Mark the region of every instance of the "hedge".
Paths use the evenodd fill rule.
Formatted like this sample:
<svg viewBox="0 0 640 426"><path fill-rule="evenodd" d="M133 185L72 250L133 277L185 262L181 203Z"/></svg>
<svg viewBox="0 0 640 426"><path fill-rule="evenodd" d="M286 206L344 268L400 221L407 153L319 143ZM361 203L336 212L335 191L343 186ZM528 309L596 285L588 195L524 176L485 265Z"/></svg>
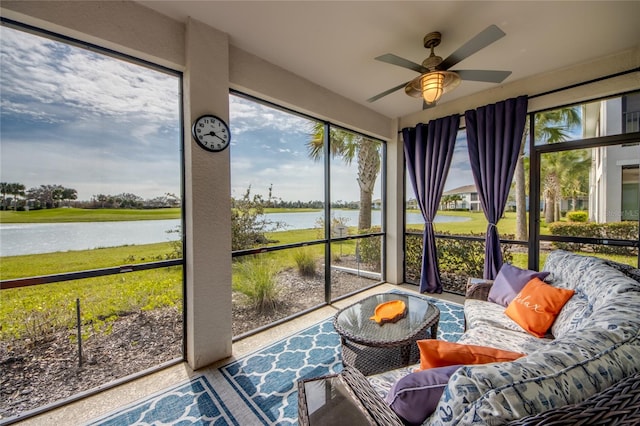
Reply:
<svg viewBox="0 0 640 426"><path fill-rule="evenodd" d="M549 225L548 228L552 235L563 236L608 239L615 239L637 241L639 233L639 227L637 222L626 221L622 222L597 223L593 222L582 223L578 222L556 222ZM637 255L637 248L631 247L623 247L609 246L597 244L587 244L576 242L555 242L554 244L557 248L570 251L591 251L595 253L629 255Z"/></svg>
<svg viewBox="0 0 640 426"><path fill-rule="evenodd" d="M436 246L438 253L438 261L440 274L451 274L466 277L482 277L484 269L485 247L484 240L480 241L443 238L436 238ZM420 232L420 235L406 235L406 246L405 250L406 272L407 278L415 281L419 280L422 260L422 230L416 229L407 229L407 232ZM502 244L503 261L512 263L513 257L510 244ZM459 236L485 237L484 235L472 233ZM514 235L501 235L505 239L514 239ZM447 232L440 232L439 235L453 235Z"/></svg>

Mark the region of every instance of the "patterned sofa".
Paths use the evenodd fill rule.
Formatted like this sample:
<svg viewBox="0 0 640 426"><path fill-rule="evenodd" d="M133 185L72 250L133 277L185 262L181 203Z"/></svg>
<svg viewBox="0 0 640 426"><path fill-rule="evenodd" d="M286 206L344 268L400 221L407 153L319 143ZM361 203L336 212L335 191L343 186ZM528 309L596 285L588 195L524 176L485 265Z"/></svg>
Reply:
<svg viewBox="0 0 640 426"><path fill-rule="evenodd" d="M554 287L571 289L576 292L560 311L547 336L539 338L528 333L504 314L505 307L489 301L474 299L479 295L486 300L490 281L471 286L464 306L467 329L458 343L489 346L499 349L520 352L526 355L514 361L465 366L456 370L446 384L434 411L423 424L427 425L536 424L545 417L564 416L558 424L574 424L578 416L587 416L589 424L595 424L598 417L608 425L615 415L638 420L640 413L640 270L616 263L558 250L548 256L543 270L552 273L545 279ZM412 372L414 368L405 368L367 377L363 388L370 386L383 399L395 381ZM377 418L394 418L379 401L371 403L372 393L369 389L358 389L355 393L368 396L370 401L365 403ZM631 399L623 402L627 407L612 411L609 403L623 392L631 395ZM608 395L608 402L596 401L603 395ZM627 386L622 392L616 386Z"/></svg>

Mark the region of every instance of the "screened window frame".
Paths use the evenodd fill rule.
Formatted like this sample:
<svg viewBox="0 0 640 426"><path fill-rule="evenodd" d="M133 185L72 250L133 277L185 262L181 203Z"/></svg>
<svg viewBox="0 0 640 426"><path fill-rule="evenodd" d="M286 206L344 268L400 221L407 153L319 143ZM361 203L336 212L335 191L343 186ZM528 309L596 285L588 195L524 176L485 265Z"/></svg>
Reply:
<svg viewBox="0 0 640 426"><path fill-rule="evenodd" d="M328 305L378 285L386 280L386 215L387 207L386 194L387 142L377 137L336 124L330 121L321 119L231 88L228 94L236 96L303 118L323 124L325 138L329 137L331 129L337 129L355 134L380 143L381 147L380 181L382 202L381 207L381 231L340 237L332 237L330 227L324 226L324 238L294 243L232 251L232 258L239 258L245 256L316 245L325 245L325 302L318 305L238 336L233 336L233 342L303 315L320 307ZM381 280L371 285L334 298L331 293L331 244L338 242L364 239L372 237L382 238L381 251ZM327 138L323 145L324 179L324 210L323 214L325 223L330 223L331 213L331 164L330 145Z"/></svg>

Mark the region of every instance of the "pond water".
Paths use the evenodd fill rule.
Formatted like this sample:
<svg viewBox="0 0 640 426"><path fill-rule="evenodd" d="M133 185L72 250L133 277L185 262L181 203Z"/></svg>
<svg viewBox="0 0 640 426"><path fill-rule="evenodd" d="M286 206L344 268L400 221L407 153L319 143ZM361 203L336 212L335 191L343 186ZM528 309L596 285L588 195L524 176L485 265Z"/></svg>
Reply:
<svg viewBox="0 0 640 426"><path fill-rule="evenodd" d="M80 250L127 245L137 245L171 241L179 238L179 233L167 233L180 227L180 219L160 220L105 222L44 223L30 224L0 224L0 256L7 256L75 250ZM286 224L285 230L316 228L318 219L322 217L322 212L301 212L299 213L275 213L266 215L270 222L281 222ZM335 210L333 217L342 218L347 226L357 226L358 218L358 210ZM468 218L451 216L436 216L435 222L456 222L469 220ZM407 217L407 224L423 224L421 214L410 213ZM380 225L380 211L372 211L372 225Z"/></svg>

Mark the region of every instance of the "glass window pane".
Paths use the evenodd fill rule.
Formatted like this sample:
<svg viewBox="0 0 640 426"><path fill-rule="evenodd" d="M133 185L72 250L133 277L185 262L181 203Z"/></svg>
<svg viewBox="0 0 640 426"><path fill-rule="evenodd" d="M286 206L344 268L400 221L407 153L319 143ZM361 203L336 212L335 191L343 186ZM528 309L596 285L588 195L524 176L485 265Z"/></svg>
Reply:
<svg viewBox="0 0 640 426"><path fill-rule="evenodd" d="M271 245L276 245L313 240L324 237L324 152L322 146L322 124L276 108L236 95L230 95L230 125L233 136L230 149L233 232L233 251Z"/></svg>
<svg viewBox="0 0 640 426"><path fill-rule="evenodd" d="M2 345L13 362L3 365L3 416L9 417L77 394L126 376L182 357L183 326L182 267L177 266L123 274L3 290L0 308ZM82 352L82 373L77 375ZM81 348L78 344L78 325L81 333ZM24 402L25 394L30 402L26 407Z"/></svg>
<svg viewBox="0 0 640 426"><path fill-rule="evenodd" d="M373 236L364 238L333 242L331 246L332 257L331 262L331 295L333 299L361 290L381 282L382 240L382 236Z"/></svg>
<svg viewBox="0 0 640 426"><path fill-rule="evenodd" d="M77 258L40 271L23 271L23 275L37 275L137 263L153 257L161 258L173 249L166 249L168 241L181 241L181 156L180 77L8 27L1 27L2 76L0 83L3 104L0 113L2 133L0 179L2 187L0 193L0 256L28 255L160 243L155 253L136 254L134 249L121 256L96 256L92 259Z"/></svg>
<svg viewBox="0 0 640 426"><path fill-rule="evenodd" d="M355 133L338 128L332 127L330 134L330 148L332 155L330 168L331 180L331 208L332 230L331 235L335 238L344 234L344 227L352 228L349 232L361 233L373 229L380 231L381 221L381 214L383 203L381 187L381 167L382 143Z"/></svg>
<svg viewBox="0 0 640 426"><path fill-rule="evenodd" d="M640 162L640 144L626 144L542 154L541 159L542 177L541 194L542 218L540 230L541 234L557 236L567 239L577 237L624 240L634 242L638 241L638 220L640 184L638 169ZM637 257L638 248L587 244L578 241L553 242L553 247L593 254L606 253Z"/></svg>
<svg viewBox="0 0 640 426"><path fill-rule="evenodd" d="M309 246L275 251L275 252L244 256L234 258L232 272L232 328L233 336L237 337L261 327L267 326L276 321L296 314L324 303L325 297L324 255L324 244Z"/></svg>
<svg viewBox="0 0 640 426"><path fill-rule="evenodd" d="M35 34L3 26L0 30L0 53L2 57L0 126L2 130L0 161L0 275L2 280L82 271L182 258L181 204L182 168L181 77L139 64ZM0 306L0 343L17 362L11 364L12 374L3 376L3 395L8 395L2 416L12 416L103 385L182 356L183 268L179 266L3 290ZM68 380L77 370L83 360L81 380ZM77 326L81 328L82 358L78 347ZM79 301L80 319L76 314Z"/></svg>
<svg viewBox="0 0 640 426"><path fill-rule="evenodd" d="M627 95L541 112L535 114L535 141L536 145L573 141L590 138L636 132L640 131L640 92L636 92Z"/></svg>

